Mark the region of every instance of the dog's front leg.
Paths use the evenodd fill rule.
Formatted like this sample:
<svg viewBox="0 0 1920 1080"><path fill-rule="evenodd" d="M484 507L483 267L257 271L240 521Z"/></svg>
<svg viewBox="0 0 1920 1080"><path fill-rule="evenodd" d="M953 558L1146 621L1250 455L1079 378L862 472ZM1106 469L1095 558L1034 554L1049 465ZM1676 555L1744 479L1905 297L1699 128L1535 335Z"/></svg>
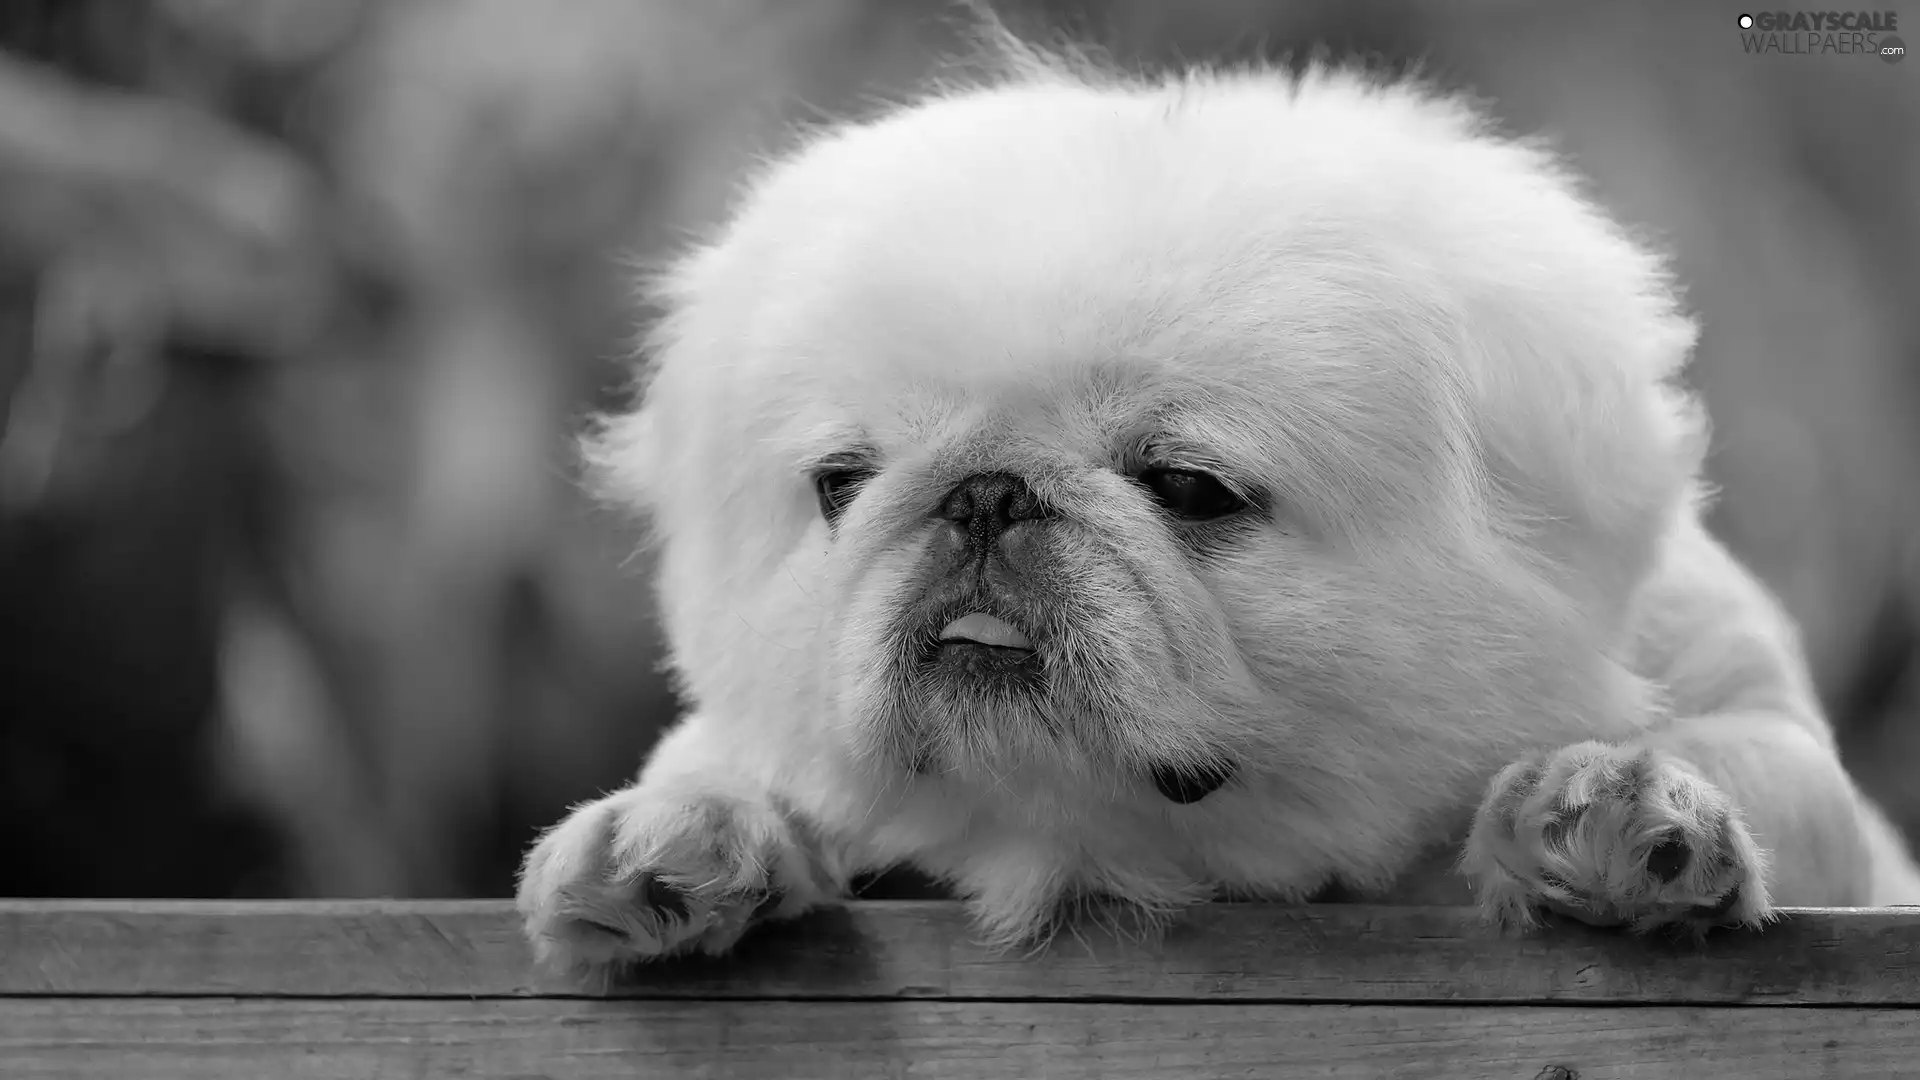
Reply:
<svg viewBox="0 0 1920 1080"><path fill-rule="evenodd" d="M1635 929L1760 922L1774 906L1853 906L1873 903L1874 859L1900 857L1897 852L1876 852L1863 803L1828 739L1802 717L1747 711L1673 720L1617 746L1590 741L1513 763L1495 779L1479 812L1462 861L1485 911L1505 924L1530 925L1542 907L1598 923L1632 925Z"/></svg>
<svg viewBox="0 0 1920 1080"><path fill-rule="evenodd" d="M772 785L755 777L755 751L697 712L666 734L635 784L577 807L538 840L523 865L517 899L530 938L540 959L566 969L586 970L689 951L723 953L756 921L789 917L843 895L850 871L838 846Z"/></svg>

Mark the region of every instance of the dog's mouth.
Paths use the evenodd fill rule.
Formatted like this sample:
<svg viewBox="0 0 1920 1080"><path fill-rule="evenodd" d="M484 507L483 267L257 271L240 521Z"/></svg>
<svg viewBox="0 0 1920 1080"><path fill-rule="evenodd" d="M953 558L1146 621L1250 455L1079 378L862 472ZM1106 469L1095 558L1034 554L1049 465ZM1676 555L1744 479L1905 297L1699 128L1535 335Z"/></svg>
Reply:
<svg viewBox="0 0 1920 1080"><path fill-rule="evenodd" d="M1029 635L1009 622L989 613L974 611L954 619L940 630L933 644L932 661L937 665L981 676L1031 671L1038 667L1038 652Z"/></svg>
<svg viewBox="0 0 1920 1080"><path fill-rule="evenodd" d="M986 612L973 612L955 619L938 633L939 647L960 646L973 646L1015 653L1033 653L1035 649L1032 640L1022 631L1008 622Z"/></svg>
<svg viewBox="0 0 1920 1080"><path fill-rule="evenodd" d="M1029 635L1011 623L987 612L973 611L952 620L936 635L934 663L978 677L1030 673L1037 667L1037 651ZM1187 805L1201 801L1231 780L1238 770L1232 761L1155 768L1151 777L1162 796L1177 804Z"/></svg>

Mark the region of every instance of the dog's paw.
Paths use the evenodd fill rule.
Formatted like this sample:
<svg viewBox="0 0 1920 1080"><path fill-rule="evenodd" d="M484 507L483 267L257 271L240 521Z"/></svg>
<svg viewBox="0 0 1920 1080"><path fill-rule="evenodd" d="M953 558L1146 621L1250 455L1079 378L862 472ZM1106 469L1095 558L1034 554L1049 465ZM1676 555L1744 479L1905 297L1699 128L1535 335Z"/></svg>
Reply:
<svg viewBox="0 0 1920 1080"><path fill-rule="evenodd" d="M578 973L684 952L720 953L731 947L754 921L796 914L824 898L825 891L792 824L770 806L728 796L655 791L641 785L579 807L538 841L523 866L516 902L539 960Z"/></svg>
<svg viewBox="0 0 1920 1080"><path fill-rule="evenodd" d="M1506 927L1531 928L1544 908L1597 925L1624 925L1639 931L1678 926L1699 932L1718 925L1759 924L1771 913L1765 880L1765 859L1728 796L1680 761L1643 749L1586 742L1513 763L1496 776L1477 814L1461 861L1487 917Z"/></svg>

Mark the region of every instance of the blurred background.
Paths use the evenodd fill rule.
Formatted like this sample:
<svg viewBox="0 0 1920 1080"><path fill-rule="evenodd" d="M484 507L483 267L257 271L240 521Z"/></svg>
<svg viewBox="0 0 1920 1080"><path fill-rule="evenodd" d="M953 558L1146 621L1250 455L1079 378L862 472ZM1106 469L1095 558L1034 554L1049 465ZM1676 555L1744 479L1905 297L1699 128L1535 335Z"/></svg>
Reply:
<svg viewBox="0 0 1920 1080"><path fill-rule="evenodd" d="M670 249L724 210L735 171L780 142L786 123L854 113L910 87L962 44L949 8L924 0L0 0L0 896L505 896L520 849L569 804L626 781L677 704L661 677L644 573L629 525L586 504L571 478L569 436L587 410L619 400L627 342L646 316L629 298L629 263ZM1743 53L1732 6L1646 0L1583 4L1486 0L1002 0L1015 25L1077 30L1127 60L1354 52L1485 94L1515 127L1554 133L1619 214L1672 246L1707 328L1696 373L1717 419L1718 528L1780 592L1803 624L1821 687L1861 780L1920 836L1920 480L1920 60Z"/></svg>

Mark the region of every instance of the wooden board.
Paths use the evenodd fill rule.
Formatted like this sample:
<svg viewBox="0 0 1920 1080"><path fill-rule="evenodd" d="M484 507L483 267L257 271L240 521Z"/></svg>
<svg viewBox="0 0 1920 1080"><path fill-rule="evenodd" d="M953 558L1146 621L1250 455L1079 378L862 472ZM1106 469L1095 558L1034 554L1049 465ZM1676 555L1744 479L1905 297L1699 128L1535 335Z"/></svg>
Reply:
<svg viewBox="0 0 1920 1080"><path fill-rule="evenodd" d="M744 942L737 960L656 964L621 986L592 988L549 978L533 970L516 916L499 902L307 902L233 903L0 901L0 994L292 995L384 997L594 995L658 998L794 997L1162 1001L1607 1003L1611 1002L1920 1005L1920 909L1792 912L1761 932L1716 934L1703 944L1640 939L1567 921L1535 937L1502 936L1489 930L1468 909L1217 904L1191 911L1158 942L1123 942L1095 932L1061 938L1039 956L997 953L976 944L958 904L922 901L865 902L766 931Z"/></svg>
<svg viewBox="0 0 1920 1080"><path fill-rule="evenodd" d="M0 1071L10 1080L341 1080L503 1077L595 1080L676 1077L854 1080L866 1077L1175 1080L1405 1077L1420 1080L1568 1080L1569 1072L1582 1080L1672 1077L1694 1080L1908 1080L1920 1073L1920 1022L1907 1010L1703 1007L1533 1009L1509 1006L1210 1005L935 1002L431 1000L0 999Z"/></svg>
<svg viewBox="0 0 1920 1080"><path fill-rule="evenodd" d="M1920 909L1793 912L1763 931L1714 935L1703 943L1640 940L1567 922L1535 937L1498 936L1463 909L1214 904L1195 910L1157 941L1123 941L1089 931L1032 956L999 954L975 944L960 907L946 902L863 902L748 938L736 959L650 965L615 987L584 987L535 972L512 910L502 902L50 902L0 901L0 1079L205 1080L288 1078L913 1077L917 1078L1378 1077L1477 1080L1920 1078Z"/></svg>

